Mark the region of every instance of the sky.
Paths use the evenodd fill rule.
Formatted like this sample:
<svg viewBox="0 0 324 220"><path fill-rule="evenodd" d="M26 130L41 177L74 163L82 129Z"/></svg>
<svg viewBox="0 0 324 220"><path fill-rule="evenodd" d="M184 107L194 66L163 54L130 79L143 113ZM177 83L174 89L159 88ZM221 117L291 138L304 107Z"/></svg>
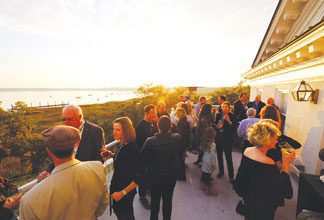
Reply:
<svg viewBox="0 0 324 220"><path fill-rule="evenodd" d="M93 88L116 87L136 87L148 83L169 86L195 86L214 87L234 85L240 81L240 75L249 70L277 5L278 1L274 0L152 0L12 0L8 1L0 0L0 88Z"/></svg>

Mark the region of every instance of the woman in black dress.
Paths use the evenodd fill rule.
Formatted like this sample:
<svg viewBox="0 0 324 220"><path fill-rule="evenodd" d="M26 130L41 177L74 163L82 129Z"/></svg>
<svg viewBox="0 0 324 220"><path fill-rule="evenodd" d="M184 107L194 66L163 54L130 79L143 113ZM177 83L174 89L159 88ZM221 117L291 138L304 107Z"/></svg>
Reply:
<svg viewBox="0 0 324 220"><path fill-rule="evenodd" d="M108 152L110 156L113 156L114 160L114 173L111 181L110 188L110 193L113 200L112 208L118 219L119 220L131 220L135 219L134 215L133 206L133 202L136 192L136 186L138 185L138 181L139 151L135 141L136 135L135 130L130 119L127 117L122 117L115 120L113 126L113 132L115 140L120 140L121 145L115 154L110 151L104 150L102 153Z"/></svg>
<svg viewBox="0 0 324 220"><path fill-rule="evenodd" d="M284 205L284 198L291 199L293 195L293 192L288 172L289 172L289 167L294 158L294 152L290 154L283 154L283 164L280 171L274 160L267 156L267 151L274 148L281 133L277 127L273 123L266 121L261 121L256 123L249 129L248 137L249 141L255 146L247 148L244 152L241 163L235 180L233 184L235 190L239 196L243 198L244 205L239 211L240 214L244 214L246 220L257 220L261 219L266 220L270 220L274 219L274 215L277 208Z"/></svg>

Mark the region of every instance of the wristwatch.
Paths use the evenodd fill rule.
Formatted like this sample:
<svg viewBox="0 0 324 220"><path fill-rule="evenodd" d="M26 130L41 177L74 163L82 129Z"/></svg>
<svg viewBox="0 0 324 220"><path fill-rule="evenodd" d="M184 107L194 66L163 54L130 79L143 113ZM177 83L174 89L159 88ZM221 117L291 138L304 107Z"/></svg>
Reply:
<svg viewBox="0 0 324 220"><path fill-rule="evenodd" d="M122 192L123 196L127 195L127 192L124 190L120 191Z"/></svg>

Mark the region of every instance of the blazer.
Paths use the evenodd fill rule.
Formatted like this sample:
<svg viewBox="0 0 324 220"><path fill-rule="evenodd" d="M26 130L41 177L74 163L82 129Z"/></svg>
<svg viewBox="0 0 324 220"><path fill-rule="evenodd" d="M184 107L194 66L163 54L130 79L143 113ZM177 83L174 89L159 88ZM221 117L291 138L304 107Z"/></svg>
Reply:
<svg viewBox="0 0 324 220"><path fill-rule="evenodd" d="M219 114L218 113L216 117L214 123L216 127L217 125L220 120L224 121L223 122L223 127L222 129L218 129L216 128L216 141L234 141L234 139L237 133L237 120L234 114L233 114L229 112L228 115L232 123L230 125L227 120L223 120L223 115Z"/></svg>
<svg viewBox="0 0 324 220"><path fill-rule="evenodd" d="M99 161L80 162L79 160L73 159L71 160L59 165L52 171L51 175L39 183L21 197L19 212L20 211L19 220L48 220L69 219L73 220L80 219L95 220L103 214L109 202L109 197L107 185L107 181L103 166Z"/></svg>
<svg viewBox="0 0 324 220"><path fill-rule="evenodd" d="M141 119L136 126L135 130L136 132L136 142L139 149L140 150L142 149L143 145L148 137L152 137L157 131L157 126L155 122L150 123L145 121L145 119Z"/></svg>
<svg viewBox="0 0 324 220"><path fill-rule="evenodd" d="M94 124L87 121L85 121L81 139L77 149L76 158L77 159L81 161L99 161L103 162L103 159L100 154L101 149L104 147L105 143L104 137L104 133L102 128Z"/></svg>
<svg viewBox="0 0 324 220"><path fill-rule="evenodd" d="M247 118L246 113L247 108L246 110L244 106L241 101L242 100L237 100L236 102L235 100L234 107L234 112L239 122L242 121L242 120Z"/></svg>

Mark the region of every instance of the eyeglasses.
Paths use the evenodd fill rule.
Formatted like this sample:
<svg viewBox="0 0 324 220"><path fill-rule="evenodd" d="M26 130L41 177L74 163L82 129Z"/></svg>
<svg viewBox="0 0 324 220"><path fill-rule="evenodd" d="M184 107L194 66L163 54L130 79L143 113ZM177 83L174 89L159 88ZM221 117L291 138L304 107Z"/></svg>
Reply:
<svg viewBox="0 0 324 220"><path fill-rule="evenodd" d="M65 118L61 118L61 121L72 121L74 119L72 117L69 117Z"/></svg>

